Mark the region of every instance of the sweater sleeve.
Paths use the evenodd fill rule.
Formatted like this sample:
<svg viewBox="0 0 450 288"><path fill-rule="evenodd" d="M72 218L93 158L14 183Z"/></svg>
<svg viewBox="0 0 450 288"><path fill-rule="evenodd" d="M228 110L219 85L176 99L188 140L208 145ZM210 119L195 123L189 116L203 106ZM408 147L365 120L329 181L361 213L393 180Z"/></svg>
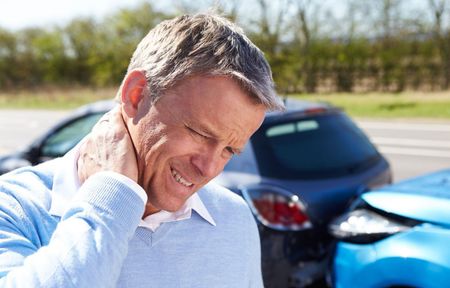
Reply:
<svg viewBox="0 0 450 288"><path fill-rule="evenodd" d="M46 246L37 245L36 239L29 239L23 231L23 224L20 219L32 222L46 221L43 219L31 219L29 212L25 215L23 208L17 201L15 197L7 197L2 194L0 206L0 287L114 287L119 276L122 264L127 254L128 243L135 231L144 211L144 203L142 198L127 185L106 173L99 173L92 176L83 184L58 224Z"/></svg>

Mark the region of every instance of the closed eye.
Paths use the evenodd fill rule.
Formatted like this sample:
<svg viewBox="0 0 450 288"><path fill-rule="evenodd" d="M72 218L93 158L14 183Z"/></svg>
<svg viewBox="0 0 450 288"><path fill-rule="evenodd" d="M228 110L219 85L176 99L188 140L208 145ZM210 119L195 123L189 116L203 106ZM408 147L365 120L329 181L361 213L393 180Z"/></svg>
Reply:
<svg viewBox="0 0 450 288"><path fill-rule="evenodd" d="M185 128L192 134L196 137L200 137L202 139L208 140L213 139L211 136L203 134L203 133L185 124ZM241 150L236 148L230 147L232 146L228 146L223 149L225 150L228 155L225 157L229 158L233 157L232 156L241 154Z"/></svg>
<svg viewBox="0 0 450 288"><path fill-rule="evenodd" d="M193 134L197 136L199 136L206 139L209 139L209 137L201 133L186 125L184 126Z"/></svg>
<svg viewBox="0 0 450 288"><path fill-rule="evenodd" d="M228 153L229 153L233 156L235 155L239 155L241 151L240 151L229 146L228 146L224 149L226 149Z"/></svg>
<svg viewBox="0 0 450 288"><path fill-rule="evenodd" d="M227 152L231 154L231 155L235 155L235 152L233 148L231 147L226 147L225 150L226 148Z"/></svg>

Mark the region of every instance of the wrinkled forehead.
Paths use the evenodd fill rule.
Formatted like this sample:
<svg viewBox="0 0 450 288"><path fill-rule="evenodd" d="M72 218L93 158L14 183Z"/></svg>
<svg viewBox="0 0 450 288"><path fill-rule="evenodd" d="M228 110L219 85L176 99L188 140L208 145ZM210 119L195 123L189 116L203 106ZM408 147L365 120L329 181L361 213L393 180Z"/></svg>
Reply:
<svg viewBox="0 0 450 288"><path fill-rule="evenodd" d="M177 118L183 118L183 121L192 122L189 124L197 124L221 134L234 134L240 136L237 138L248 138L260 125L264 117L266 108L261 104L256 103L249 93L243 90L235 81L225 77L207 77L203 78L197 77L184 82L167 92L160 100L161 104L164 104L166 109Z"/></svg>

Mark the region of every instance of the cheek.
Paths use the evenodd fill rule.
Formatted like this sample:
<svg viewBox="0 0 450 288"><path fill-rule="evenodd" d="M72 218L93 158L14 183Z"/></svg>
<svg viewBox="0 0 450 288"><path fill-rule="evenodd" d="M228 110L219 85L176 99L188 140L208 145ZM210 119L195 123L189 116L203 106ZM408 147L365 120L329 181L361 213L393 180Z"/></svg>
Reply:
<svg viewBox="0 0 450 288"><path fill-rule="evenodd" d="M188 159L190 155L197 153L198 149L198 144L194 142L188 137L174 137L176 138L171 138L165 143L164 148L164 153L166 153L169 158L179 158Z"/></svg>
<svg viewBox="0 0 450 288"><path fill-rule="evenodd" d="M144 155L146 162L154 163L157 162L166 161L167 159L187 154L195 149L193 145L191 137L186 137L186 135L175 130L169 132L168 129L162 129L164 130L154 131L151 133L147 133L147 137L143 137L140 147L142 147L142 151L138 154Z"/></svg>
<svg viewBox="0 0 450 288"><path fill-rule="evenodd" d="M164 130L164 126L162 124L154 126L146 125L141 125L137 131L137 135L135 135L136 140L137 139L135 148L139 155L145 155L152 151L155 147L163 145L159 142L164 142L165 134Z"/></svg>

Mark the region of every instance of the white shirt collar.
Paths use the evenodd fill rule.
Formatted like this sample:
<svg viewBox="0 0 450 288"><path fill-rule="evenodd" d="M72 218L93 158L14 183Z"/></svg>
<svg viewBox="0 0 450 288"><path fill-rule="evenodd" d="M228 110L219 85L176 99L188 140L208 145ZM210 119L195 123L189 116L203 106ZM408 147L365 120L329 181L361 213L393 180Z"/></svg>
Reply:
<svg viewBox="0 0 450 288"><path fill-rule="evenodd" d="M64 213L68 205L80 186L77 170L77 160L79 156L79 144L58 161L56 167L56 172L54 176L52 191L52 200L49 214L61 217ZM216 226L215 222L197 193L195 193L189 197L183 206L177 212L170 212L162 210L146 217L140 222L139 226L148 228L154 232L162 223L166 222L179 221L191 218L192 210L194 210L203 218L212 225Z"/></svg>

